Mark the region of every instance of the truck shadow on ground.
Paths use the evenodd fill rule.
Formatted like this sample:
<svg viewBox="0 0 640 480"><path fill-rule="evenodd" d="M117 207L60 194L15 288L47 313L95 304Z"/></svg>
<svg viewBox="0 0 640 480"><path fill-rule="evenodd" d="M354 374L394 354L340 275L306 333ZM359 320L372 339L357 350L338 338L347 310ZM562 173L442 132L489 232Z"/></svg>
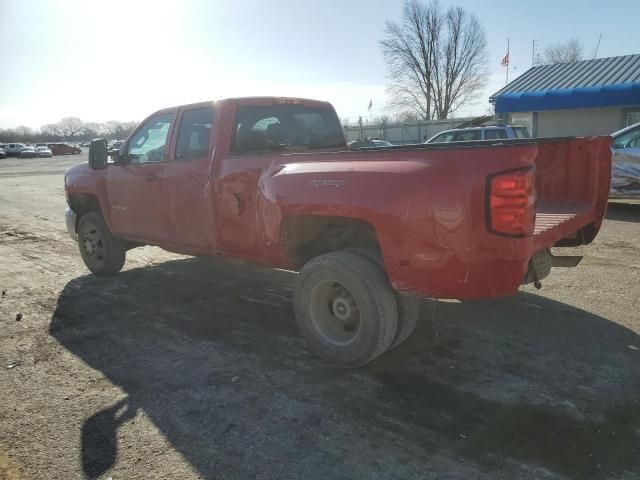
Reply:
<svg viewBox="0 0 640 480"><path fill-rule="evenodd" d="M142 409L179 453L205 478L407 478L442 477L454 471L478 478L538 478L541 470L548 479L556 474L577 478L607 478L635 471L640 465L640 338L636 333L608 320L537 295L523 293L505 301L458 303L424 301L421 322L415 334L404 344L362 369L344 370L329 366L312 355L298 334L290 303L293 274L188 259L128 270L109 280L89 275L72 280L63 288L49 331L62 345L123 389L128 397L87 417L82 429L82 466L88 479L106 473L118 461L117 429Z"/></svg>
<svg viewBox="0 0 640 480"><path fill-rule="evenodd" d="M618 203L610 201L608 204L606 219L620 221L638 223L640 222L640 203Z"/></svg>

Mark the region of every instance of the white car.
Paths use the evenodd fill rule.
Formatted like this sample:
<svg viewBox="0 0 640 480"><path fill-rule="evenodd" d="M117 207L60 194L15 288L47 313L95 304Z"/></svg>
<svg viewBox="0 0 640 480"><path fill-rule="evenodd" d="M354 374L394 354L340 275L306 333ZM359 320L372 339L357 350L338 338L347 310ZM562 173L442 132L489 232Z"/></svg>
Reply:
<svg viewBox="0 0 640 480"><path fill-rule="evenodd" d="M478 127L472 127L446 130L435 135L423 143L445 143L467 141L492 140L513 139L522 139L531 138L526 126L497 124L499 125L490 125Z"/></svg>
<svg viewBox="0 0 640 480"><path fill-rule="evenodd" d="M640 198L640 123L638 123L627 127L612 134L612 177L610 194L610 198Z"/></svg>
<svg viewBox="0 0 640 480"><path fill-rule="evenodd" d="M35 149L38 157L52 157L52 151L46 146L37 146Z"/></svg>

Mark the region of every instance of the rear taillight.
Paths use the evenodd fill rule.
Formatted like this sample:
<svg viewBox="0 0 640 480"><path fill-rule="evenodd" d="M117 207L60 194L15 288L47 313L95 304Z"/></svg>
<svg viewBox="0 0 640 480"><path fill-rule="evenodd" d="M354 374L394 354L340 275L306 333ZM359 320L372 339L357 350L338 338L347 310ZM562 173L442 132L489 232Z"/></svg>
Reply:
<svg viewBox="0 0 640 480"><path fill-rule="evenodd" d="M534 229L535 221L535 188L534 167L503 172L488 177L487 184L487 227L491 232L503 235L520 237L532 235Z"/></svg>

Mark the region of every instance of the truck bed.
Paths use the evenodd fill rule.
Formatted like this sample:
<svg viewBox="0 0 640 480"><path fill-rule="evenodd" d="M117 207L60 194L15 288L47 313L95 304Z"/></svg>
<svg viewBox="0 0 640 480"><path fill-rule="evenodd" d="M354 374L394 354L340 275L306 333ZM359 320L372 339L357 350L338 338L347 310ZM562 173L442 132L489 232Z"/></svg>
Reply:
<svg viewBox="0 0 640 480"><path fill-rule="evenodd" d="M583 205L539 205L536 210L536 218L534 230L534 242L536 251L555 244L559 241L573 234L589 223L591 219L589 210Z"/></svg>
<svg viewBox="0 0 640 480"><path fill-rule="evenodd" d="M535 161L537 195L536 218L534 230L534 249L539 250L550 247L564 239L573 239L578 232L588 227L588 235L580 237L581 241L590 242L597 232L606 209L611 172L610 165L610 137L577 138L573 137L475 141L444 144L424 144L371 148L365 148L358 150L385 152L410 149L419 150L446 150L454 148L520 145L537 145L538 153Z"/></svg>
<svg viewBox="0 0 640 480"><path fill-rule="evenodd" d="M534 250L552 246L563 240L588 243L595 237L606 210L611 171L610 166L610 139L605 137L574 139L568 143L566 139L537 139L538 153L536 160L536 185L537 195L536 218L534 232Z"/></svg>
<svg viewBox="0 0 640 480"><path fill-rule="evenodd" d="M372 172L380 169L376 162L397 162L397 172L412 172L402 177L402 189L393 192L391 182L380 183L376 188L387 193L379 199L370 197L369 205L373 204L377 210L384 210L394 198L402 205L418 205L406 211L403 217L404 225L378 230L392 233L380 237L387 271L394 287L400 291L442 298L495 298L515 292L527 273L530 259L539 252L550 247L588 244L596 237L606 211L611 173L610 137L563 138L465 142L435 145L412 145L333 153L338 161L359 160L364 162L355 169L350 161L349 167L360 172ZM536 213L532 235L522 237L494 234L486 228L487 187L484 180L492 173L535 166L535 191ZM422 186L423 195L412 194ZM418 165L427 165L423 171ZM387 172L393 167L385 165Z"/></svg>

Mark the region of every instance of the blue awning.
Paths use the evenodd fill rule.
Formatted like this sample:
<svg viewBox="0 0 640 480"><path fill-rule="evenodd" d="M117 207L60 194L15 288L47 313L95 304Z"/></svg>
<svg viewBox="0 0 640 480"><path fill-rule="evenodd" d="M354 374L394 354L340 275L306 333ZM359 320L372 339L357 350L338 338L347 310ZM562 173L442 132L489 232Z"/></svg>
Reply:
<svg viewBox="0 0 640 480"><path fill-rule="evenodd" d="M565 109L595 108L604 107L640 105L640 83L626 83L601 86L582 87L525 92L520 93L514 92L500 94L495 99L495 107L496 113L541 111Z"/></svg>

